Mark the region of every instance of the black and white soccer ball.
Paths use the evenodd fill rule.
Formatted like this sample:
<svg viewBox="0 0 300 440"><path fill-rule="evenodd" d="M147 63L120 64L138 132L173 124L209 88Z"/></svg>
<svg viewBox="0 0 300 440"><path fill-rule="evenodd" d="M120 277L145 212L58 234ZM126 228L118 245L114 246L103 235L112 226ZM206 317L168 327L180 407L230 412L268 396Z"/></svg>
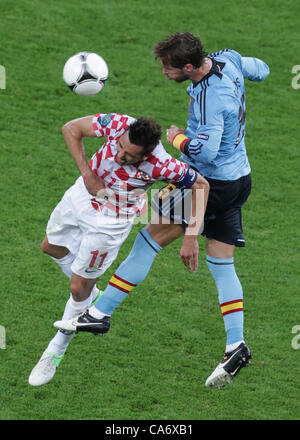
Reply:
<svg viewBox="0 0 300 440"><path fill-rule="evenodd" d="M95 53L83 51L85 52L80 52L70 57L66 62L63 69L63 80L72 91L78 95L87 96L94 95L100 92L103 88L108 78L109 70L106 62L101 56Z"/></svg>

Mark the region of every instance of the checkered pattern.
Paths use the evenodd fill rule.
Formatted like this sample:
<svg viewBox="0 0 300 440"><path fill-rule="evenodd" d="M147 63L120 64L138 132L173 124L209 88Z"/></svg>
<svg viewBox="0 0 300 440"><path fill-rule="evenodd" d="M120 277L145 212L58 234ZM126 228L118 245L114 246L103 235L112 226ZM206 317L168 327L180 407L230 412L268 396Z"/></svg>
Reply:
<svg viewBox="0 0 300 440"><path fill-rule="evenodd" d="M95 133L98 137L105 137L106 139L103 145L94 155L91 160L90 165L95 173L105 181L107 187L113 190L116 195L115 199L109 206L113 205L117 211L123 214L136 213L136 209L140 204L142 197L145 201L147 199L141 196L141 190L147 191L152 184L156 181L175 182L183 179L187 171L188 166L167 153L160 141L149 157L145 160L131 165L120 166L116 161L117 145L119 139L129 126L136 120L129 116L115 113L109 114L105 114L97 113L93 119L93 126ZM105 205L106 201L100 199L100 205Z"/></svg>

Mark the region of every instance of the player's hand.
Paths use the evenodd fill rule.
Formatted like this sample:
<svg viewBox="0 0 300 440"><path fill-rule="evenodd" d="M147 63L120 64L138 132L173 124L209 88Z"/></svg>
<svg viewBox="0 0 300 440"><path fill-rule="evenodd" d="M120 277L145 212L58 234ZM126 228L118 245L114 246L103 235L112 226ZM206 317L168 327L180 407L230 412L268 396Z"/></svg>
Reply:
<svg viewBox="0 0 300 440"><path fill-rule="evenodd" d="M198 243L197 236L193 236L185 235L180 252L180 256L183 262L187 268L190 272L196 272L198 268L198 260L199 248Z"/></svg>
<svg viewBox="0 0 300 440"><path fill-rule="evenodd" d="M178 127L174 125L171 125L169 129L166 130L166 134L167 140L168 143L172 144L172 142L175 136L180 133L184 133L184 129Z"/></svg>
<svg viewBox="0 0 300 440"><path fill-rule="evenodd" d="M84 183L87 189L90 194L96 196L100 192L104 190L105 190L105 184L102 178L96 175L92 172L87 175L83 177Z"/></svg>

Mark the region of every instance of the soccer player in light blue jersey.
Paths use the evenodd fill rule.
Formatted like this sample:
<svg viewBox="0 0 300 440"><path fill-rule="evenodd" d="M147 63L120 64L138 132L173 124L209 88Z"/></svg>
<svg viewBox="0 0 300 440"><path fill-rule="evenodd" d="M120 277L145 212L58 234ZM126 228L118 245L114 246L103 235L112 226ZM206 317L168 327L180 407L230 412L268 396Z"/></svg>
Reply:
<svg viewBox="0 0 300 440"><path fill-rule="evenodd" d="M250 363L251 353L244 340L243 327L243 290L234 266L234 252L236 246L243 247L245 243L242 227L241 210L251 191L251 171L245 146L246 106L244 78L258 82L263 80L269 75L269 68L263 61L256 58L244 57L234 50L226 49L207 55L199 39L189 33L177 33L156 44L154 51L162 63L163 73L170 79L179 82L190 80L187 92L190 98L187 127L184 131L173 124L167 131L167 141L182 152L181 158L204 175L210 184L210 193L207 207L203 234L206 242L207 265L215 281L219 296L219 301L227 335L225 353L221 362L205 382L207 387L219 387L229 383L242 367Z"/></svg>
<svg viewBox="0 0 300 440"><path fill-rule="evenodd" d="M177 82L192 81L186 90L190 98L188 122L185 131L172 124L167 131L167 141L182 152L181 158L209 181L210 189L202 234L205 238L207 265L215 281L217 289L227 337L224 357L206 381L206 387L221 387L230 382L242 368L250 363L251 353L244 340L243 303L243 290L234 265L234 252L236 246L243 247L245 243L242 226L241 210L251 191L251 171L245 146L246 107L244 78L254 81L262 81L269 75L269 68L264 62L256 58L244 57L234 50L226 49L208 55L197 37L185 32L169 36L154 47L154 54L161 60L163 73L169 79ZM171 223L167 232L166 225L154 225L150 223L138 236L131 252L125 261L120 265L99 301L85 314L69 323L56 323L58 327L71 331L89 331L95 333L104 333L101 329L101 319L111 315L115 309L126 297L131 290L145 278L158 252L167 244L164 239L176 226ZM153 203L161 216L166 216L166 211L157 198ZM172 199L181 204L182 200L177 196L178 188L168 187L169 196L176 194ZM182 231L186 228L187 220L182 216ZM182 259L189 269L193 270L188 261Z"/></svg>

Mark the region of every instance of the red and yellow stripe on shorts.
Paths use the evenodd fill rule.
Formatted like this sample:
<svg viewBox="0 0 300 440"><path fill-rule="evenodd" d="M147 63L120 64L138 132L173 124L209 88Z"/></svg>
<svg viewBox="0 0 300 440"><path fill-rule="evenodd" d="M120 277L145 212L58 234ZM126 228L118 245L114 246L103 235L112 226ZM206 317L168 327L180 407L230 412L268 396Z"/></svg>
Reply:
<svg viewBox="0 0 300 440"><path fill-rule="evenodd" d="M222 303L223 304L220 304L222 315L224 316L228 314L240 311L243 311L243 299L236 299L238 300L234 300Z"/></svg>
<svg viewBox="0 0 300 440"><path fill-rule="evenodd" d="M111 279L110 278L109 285L110 285L128 294L129 294L132 289L137 285L132 283L131 283L114 274Z"/></svg>

